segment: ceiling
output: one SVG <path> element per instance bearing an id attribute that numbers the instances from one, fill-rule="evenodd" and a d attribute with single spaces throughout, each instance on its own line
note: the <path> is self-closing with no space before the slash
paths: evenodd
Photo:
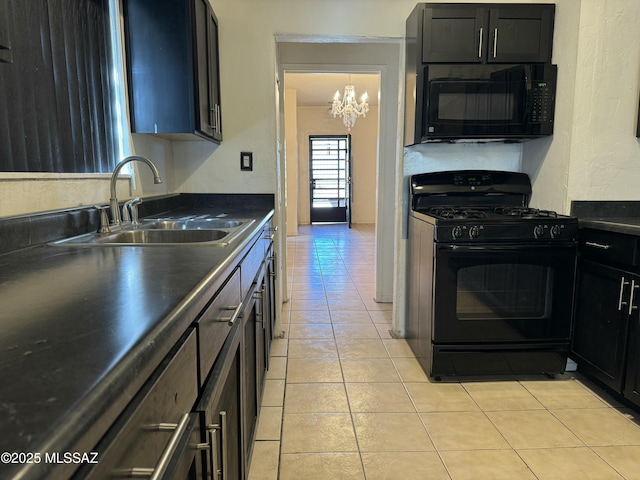
<path id="1" fill-rule="evenodd" d="M 367 91 L 369 106 L 378 105 L 379 87 L 380 74 L 320 73 L 285 73 L 285 88 L 295 89 L 297 93 L 297 104 L 305 106 L 326 106 L 330 105 L 337 89 L 342 99 L 345 85 L 354 84 L 357 101 Z"/>

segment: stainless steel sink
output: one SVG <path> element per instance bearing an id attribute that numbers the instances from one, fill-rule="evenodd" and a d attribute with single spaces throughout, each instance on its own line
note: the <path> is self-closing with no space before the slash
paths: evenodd
<path id="1" fill-rule="evenodd" d="M 151 220 L 143 221 L 139 228 L 144 229 L 173 230 L 190 230 L 213 229 L 234 229 L 239 227 L 246 222 L 242 220 L 225 220 L 214 218 L 209 219 L 183 219 L 171 220 L 167 219 L 157 220 Z"/>
<path id="2" fill-rule="evenodd" d="M 57 246 L 133 246 L 194 245 L 227 246 L 253 223 L 253 219 L 230 220 L 211 217 L 190 217 L 172 219 L 168 218 L 144 220 L 140 226 L 122 229 L 111 233 L 91 233 L 61 240 L 51 243 Z"/>
<path id="3" fill-rule="evenodd" d="M 178 243 L 208 242 L 222 240 L 230 233 L 222 230 L 127 230 L 108 235 L 102 238 L 95 240 L 99 243 L 138 244 L 161 243 L 167 244 Z"/>

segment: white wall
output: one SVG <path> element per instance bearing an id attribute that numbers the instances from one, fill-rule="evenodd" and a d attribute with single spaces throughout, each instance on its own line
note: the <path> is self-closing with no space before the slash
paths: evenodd
<path id="1" fill-rule="evenodd" d="M 375 223 L 377 191 L 376 185 L 378 131 L 378 110 L 377 106 L 371 106 L 369 112 L 365 118 L 359 118 L 352 130 L 348 132 L 340 120 L 329 116 L 327 107 L 309 106 L 298 106 L 297 111 L 298 176 L 299 182 L 298 211 L 298 224 L 310 224 L 309 159 L 309 135 L 342 135 L 350 133 L 352 137 L 352 175 L 353 179 L 352 218 L 352 223 Z"/>
<path id="2" fill-rule="evenodd" d="M 568 183 L 568 200 L 598 199 L 603 200 L 640 200 L 640 143 L 635 136 L 638 111 L 638 98 L 640 87 L 640 2 L 636 0 L 582 0 L 575 88 L 575 104 L 572 122 L 572 142 Z"/>
<path id="3" fill-rule="evenodd" d="M 285 175 L 286 179 L 285 200 L 286 210 L 287 236 L 296 236 L 298 233 L 298 209 L 299 195 L 298 162 L 297 121 L 297 93 L 295 89 L 286 88 L 285 92 L 284 107 L 285 114 L 284 117 L 285 128 L 285 160 L 286 168 Z"/>

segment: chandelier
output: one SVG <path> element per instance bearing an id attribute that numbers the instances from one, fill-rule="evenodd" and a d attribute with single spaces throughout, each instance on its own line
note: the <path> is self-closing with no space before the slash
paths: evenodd
<path id="1" fill-rule="evenodd" d="M 349 131 L 355 124 L 356 119 L 360 116 L 365 117 L 369 109 L 366 92 L 362 95 L 360 104 L 358 104 L 355 98 L 355 90 L 353 85 L 346 85 L 344 89 L 344 94 L 341 101 L 339 91 L 336 91 L 330 112 L 334 118 L 341 116 L 344 124 Z"/>

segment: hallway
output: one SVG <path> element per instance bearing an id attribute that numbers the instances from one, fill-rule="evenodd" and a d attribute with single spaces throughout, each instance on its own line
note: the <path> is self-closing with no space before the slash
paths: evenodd
<path id="1" fill-rule="evenodd" d="M 344 480 L 530 479 L 569 480 L 640 479 L 640 416 L 586 387 L 586 381 L 569 373 L 554 381 L 542 376 L 505 381 L 430 383 L 404 340 L 390 338 L 391 304 L 379 304 L 372 300 L 374 292 L 374 227 L 370 225 L 317 225 L 300 227 L 299 236 L 287 238 L 289 301 L 282 310 L 285 337 L 274 341 L 250 472 L 249 480 Z"/>

